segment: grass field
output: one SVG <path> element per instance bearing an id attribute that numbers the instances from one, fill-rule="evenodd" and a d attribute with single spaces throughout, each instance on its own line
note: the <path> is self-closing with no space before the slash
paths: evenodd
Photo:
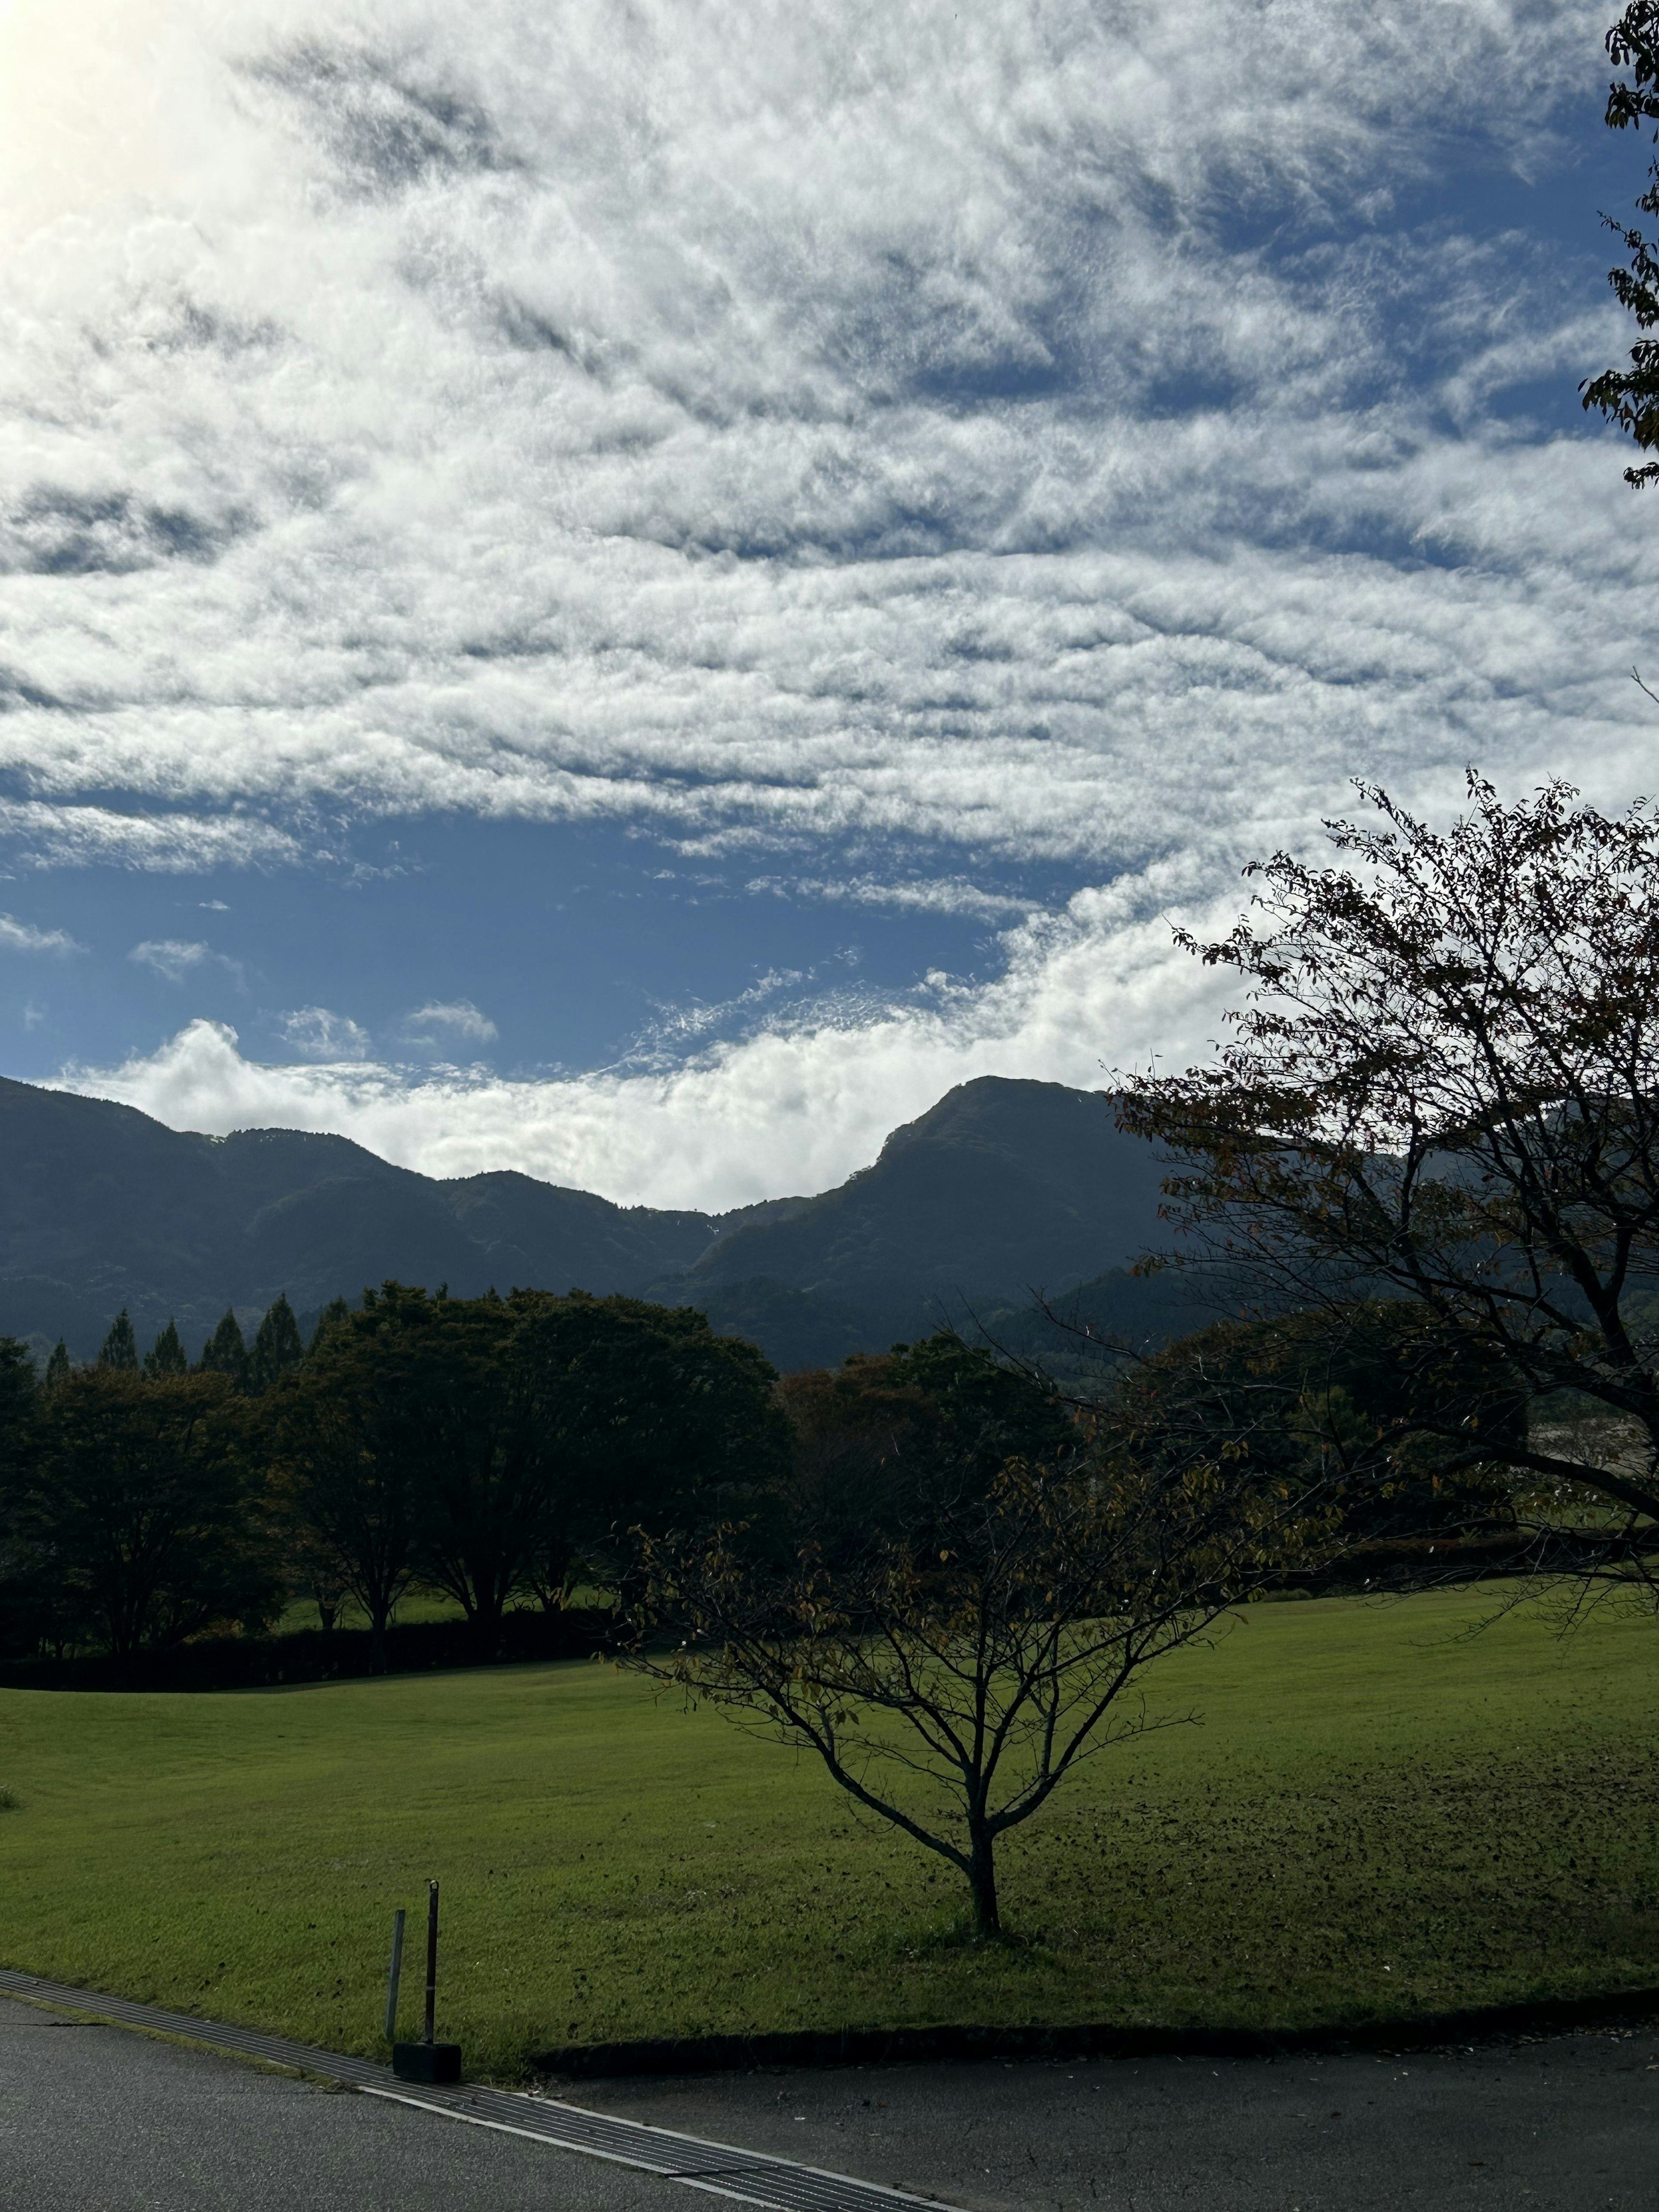
<path id="1" fill-rule="evenodd" d="M 1381 1605 L 1337 1600 L 1258 1607 L 1212 1648 L 1183 1655 L 1147 1681 L 1152 1705 L 1203 1717 L 1113 1753 L 1003 1849 L 1006 1944 L 965 1942 L 954 1878 L 907 1843 L 860 1826 L 817 1768 L 600 1666 L 569 1664 L 197 1697 L 0 1692 L 0 1782 L 20 1802 L 0 1814 L 0 1961 L 368 2054 L 377 2051 L 391 1908 L 421 1908 L 429 1872 L 444 1880 L 446 1938 L 440 2028 L 465 2044 L 470 2065 L 511 2076 L 531 2051 L 568 2041 L 664 2033 L 970 2020 L 1297 2025 L 1659 1983 L 1659 1765 L 1654 1692 L 1659 1624 L 1604 1618 L 1565 1644 L 1528 1613 L 1463 1636 L 1492 1601 L 1473 1592 Z"/>

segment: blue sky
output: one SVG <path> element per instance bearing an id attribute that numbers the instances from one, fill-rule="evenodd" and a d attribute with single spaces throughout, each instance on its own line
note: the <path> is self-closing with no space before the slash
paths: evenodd
<path id="1" fill-rule="evenodd" d="M 511 1164 L 629 1200 L 720 1206 L 837 1181 L 952 1083 L 986 1072 L 1099 1083 L 1112 1067 L 1205 1051 L 1223 1011 L 1216 981 L 1170 950 L 1171 922 L 1224 923 L 1252 854 L 1311 844 L 1357 775 L 1443 815 L 1472 762 L 1510 787 L 1565 772 L 1610 805 L 1654 787 L 1654 712 L 1627 677 L 1651 652 L 1655 500 L 1626 490 L 1618 443 L 1580 413 L 1575 386 L 1627 346 L 1597 212 L 1634 198 L 1650 149 L 1601 131 L 1604 10 L 1426 0 L 1395 8 L 1054 0 L 739 7 L 707 0 L 0 0 L 0 1072 L 125 1098 L 180 1127 L 327 1127 L 437 1174 Z"/>

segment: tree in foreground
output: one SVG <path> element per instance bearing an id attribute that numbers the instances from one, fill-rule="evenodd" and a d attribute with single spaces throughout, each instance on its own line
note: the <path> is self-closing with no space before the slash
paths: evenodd
<path id="1" fill-rule="evenodd" d="M 1609 128 L 1623 131 L 1659 122 L 1659 0 L 1635 0 L 1606 36 L 1608 56 L 1623 75 L 1610 85 L 1604 119 Z M 1643 336 L 1631 349 L 1628 369 L 1610 369 L 1583 386 L 1583 405 L 1598 410 L 1626 433 L 1644 453 L 1659 447 L 1659 340 Z M 1644 333 L 1659 325 L 1659 240 L 1606 216 L 1603 219 L 1626 246 L 1629 264 L 1609 271 L 1608 283 Z M 1649 188 L 1636 203 L 1639 214 L 1659 216 L 1659 159 L 1650 168 Z M 1626 481 L 1640 488 L 1659 478 L 1659 462 L 1650 461 L 1626 471 Z"/>
<path id="2" fill-rule="evenodd" d="M 1194 1641 L 1317 1534 L 1317 1515 L 1229 1462 L 1165 1451 L 1154 1438 L 1127 1437 L 1046 1467 L 1013 1459 L 988 1474 L 968 1459 L 928 1466 L 890 1501 L 859 1553 L 838 1522 L 833 1554 L 818 1542 L 809 1515 L 781 1557 L 775 1533 L 726 1525 L 704 1539 L 645 1539 L 641 1637 L 629 1662 L 763 1734 L 815 1753 L 854 1802 L 949 1863 L 966 1881 L 977 1936 L 1000 1929 L 995 1854 L 1000 1838 L 1039 1812 L 1070 1775 L 1113 1746 L 1164 1725 L 1134 1693 L 1158 1658 Z"/>
<path id="3" fill-rule="evenodd" d="M 1218 1064 L 1127 1086 L 1122 1124 L 1173 1154 L 1168 1207 L 1190 1261 L 1218 1268 L 1262 1310 L 1304 1309 L 1340 1341 L 1380 1298 L 1392 1311 L 1390 1357 L 1411 1380 L 1395 1440 L 1415 1436 L 1441 1446 L 1443 1471 L 1508 1468 L 1546 1536 L 1571 1528 L 1578 1555 L 1640 1580 L 1659 1540 L 1659 823 L 1644 806 L 1608 819 L 1558 782 L 1513 807 L 1471 775 L 1468 811 L 1443 835 L 1413 818 L 1377 788 L 1360 787 L 1384 819 L 1377 828 L 1328 825 L 1343 866 L 1318 869 L 1283 854 L 1255 867 L 1256 911 L 1219 943 L 1182 942 L 1206 963 L 1235 968 L 1248 988 Z M 1565 1392 L 1605 1417 L 1599 1435 L 1546 1421 Z"/>
<path id="4" fill-rule="evenodd" d="M 1411 1301 L 1365 1299 L 1336 1311 L 1298 1310 L 1213 1322 L 1133 1361 L 1119 1377 L 1116 1411 L 1143 1432 L 1160 1434 L 1165 1445 L 1249 1459 L 1259 1474 L 1271 1474 L 1295 1495 L 1317 1495 L 1329 1513 L 1353 1579 L 1385 1574 L 1391 1584 L 1468 1572 L 1463 1539 L 1516 1539 L 1512 1485 L 1492 1455 L 1494 1438 L 1526 1442 L 1525 1406 L 1495 1362 L 1468 1346 L 1462 1361 L 1422 1360 L 1422 1320 Z M 1483 1438 L 1485 1456 L 1471 1463 L 1467 1445 Z"/>

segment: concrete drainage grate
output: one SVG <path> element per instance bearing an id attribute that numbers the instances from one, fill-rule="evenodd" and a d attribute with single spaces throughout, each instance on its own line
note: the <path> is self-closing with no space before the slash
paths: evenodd
<path id="1" fill-rule="evenodd" d="M 161 2032 L 328 2079 L 458 2121 L 513 2133 L 573 2153 L 643 2170 L 690 2187 L 784 2212 L 889 2212 L 906 2204 L 937 2210 L 943 2200 L 915 2196 L 777 2158 L 596 2112 L 548 2097 L 468 2087 L 408 2088 L 385 2066 L 252 2031 L 0 1968 L 0 1994 L 10 1994 L 125 2025 Z"/>

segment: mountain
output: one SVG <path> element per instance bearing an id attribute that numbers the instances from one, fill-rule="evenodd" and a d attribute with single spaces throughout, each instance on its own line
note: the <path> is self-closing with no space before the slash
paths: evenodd
<path id="1" fill-rule="evenodd" d="M 1158 1167 L 1150 1148 L 1116 1130 L 1109 1097 L 1048 1084 L 987 1078 L 961 1086 L 889 1138 L 875 1164 L 828 1194 L 764 1202 L 722 1215 L 626 1206 L 509 1171 L 439 1181 L 392 1164 L 344 1138 L 288 1131 L 243 1131 L 222 1139 L 173 1131 L 128 1107 L 0 1079 L 0 1329 L 47 1346 L 62 1334 L 76 1356 L 89 1356 L 123 1304 L 144 1342 L 173 1316 L 193 1352 L 228 1304 L 251 1320 L 283 1291 L 301 1313 L 391 1276 L 471 1295 L 493 1285 L 635 1291 L 703 1308 L 718 1328 L 754 1337 L 785 1367 L 836 1358 L 969 1314 L 983 1303 L 1022 1309 L 1032 1287 L 1060 1294 L 1126 1262 L 1157 1237 Z"/>
<path id="2" fill-rule="evenodd" d="M 892 1133 L 874 1164 L 833 1191 L 801 1202 L 782 1215 L 720 1230 L 690 1271 L 687 1282 L 701 1288 L 765 1277 L 861 1306 L 1035 1284 L 1055 1290 L 1099 1273 L 1104 1262 L 1132 1258 L 1155 1233 L 1161 1171 L 1152 1148 L 1117 1130 L 1111 1097 L 1051 1084 L 987 1078 L 957 1087 L 921 1118 Z"/>

